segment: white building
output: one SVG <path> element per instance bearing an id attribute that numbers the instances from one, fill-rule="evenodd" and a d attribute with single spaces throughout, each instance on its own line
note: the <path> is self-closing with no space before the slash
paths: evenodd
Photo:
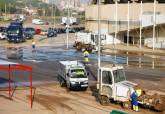
<path id="1" fill-rule="evenodd" d="M 79 12 L 84 11 L 85 11 L 85 8 L 87 4 L 79 2 L 81 1 L 79 0 L 61 0 L 59 3 L 58 8 L 59 6 L 59 9 L 63 10 L 68 8 L 69 6 L 69 9 L 76 10 L 77 11 L 81 11 Z"/>
<path id="2" fill-rule="evenodd" d="M 165 4 L 157 3 L 156 2 L 155 9 L 155 14 L 154 11 L 154 4 L 152 3 L 146 3 L 142 4 L 142 10 L 141 8 L 141 4 L 139 3 L 131 3 L 130 5 L 126 4 L 101 4 L 100 8 L 101 28 L 101 32 L 107 34 L 111 35 L 115 38 L 121 40 L 121 42 L 126 44 L 135 45 L 135 44 L 145 46 L 152 47 L 152 45 L 155 45 L 155 47 L 162 47 L 162 45 L 165 49 L 165 31 L 164 33 L 165 27 Z M 85 18 L 86 16 L 86 27 L 85 25 L 86 30 L 93 32 L 97 32 L 98 30 L 98 6 L 96 5 L 90 5 L 86 7 Z M 153 28 L 155 25 L 155 33 L 153 36 Z M 141 29 L 141 36 L 140 33 L 140 27 Z M 154 17 L 154 13 L 155 15 L 155 20 Z"/>

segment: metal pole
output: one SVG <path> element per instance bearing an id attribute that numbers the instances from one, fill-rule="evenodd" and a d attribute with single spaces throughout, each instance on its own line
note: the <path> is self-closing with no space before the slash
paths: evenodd
<path id="1" fill-rule="evenodd" d="M 127 67 L 129 64 L 129 60 L 128 55 L 128 51 L 126 52 L 127 56 L 126 58 L 127 60 Z"/>
<path id="2" fill-rule="evenodd" d="M 155 48 L 155 32 L 156 20 L 156 0 L 154 0 L 154 8 L 153 21 L 153 52 Z"/>
<path id="3" fill-rule="evenodd" d="M 6 12 L 7 14 L 6 9 L 6 3 L 5 5 L 5 20 L 7 17 L 7 15 Z"/>
<path id="4" fill-rule="evenodd" d="M 32 96 L 33 96 L 32 89 L 32 85 L 33 87 L 32 82 L 32 70 L 30 70 L 30 77 L 29 75 L 30 81 L 30 106 L 32 109 L 32 103 L 33 99 Z"/>
<path id="5" fill-rule="evenodd" d="M 155 63 L 154 60 L 155 56 L 153 54 L 152 59 L 152 69 L 156 68 L 155 67 Z"/>
<path id="6" fill-rule="evenodd" d="M 51 17 L 51 22 L 52 24 L 52 20 L 54 15 L 54 11 L 53 2 L 52 5 L 52 10 L 51 14 L 52 12 Z"/>
<path id="7" fill-rule="evenodd" d="M 9 66 L 8 73 L 8 87 L 9 97 L 11 100 L 11 66 L 9 64 L 8 68 Z"/>
<path id="8" fill-rule="evenodd" d="M 128 45 L 129 41 L 129 31 L 130 27 L 129 18 L 130 13 L 129 15 L 130 12 L 129 9 L 130 11 L 129 6 L 130 2 L 128 0 L 128 12 L 127 16 L 128 26 L 127 30 L 128 28 L 127 33 L 127 48 L 129 44 Z"/>
<path id="9" fill-rule="evenodd" d="M 54 12 L 54 27 L 55 29 L 56 19 L 55 21 L 56 17 L 56 7 L 55 5 Z"/>
<path id="10" fill-rule="evenodd" d="M 140 48 L 141 50 L 141 45 L 142 33 L 142 0 L 141 3 L 140 8 L 141 6 L 140 11 Z"/>
<path id="11" fill-rule="evenodd" d="M 101 82 L 100 78 L 101 80 L 100 73 L 100 66 L 101 62 L 100 57 L 100 37 L 101 33 L 100 26 L 100 0 L 98 0 L 98 76 L 99 88 L 100 92 L 101 90 Z"/>
<path id="12" fill-rule="evenodd" d="M 68 0 L 68 4 L 66 5 L 68 5 L 67 10 L 67 25 L 66 29 L 67 37 L 67 41 L 66 44 L 67 42 L 67 47 L 66 47 L 68 50 L 68 45 L 69 33 L 69 4 L 70 0 Z"/>
<path id="13" fill-rule="evenodd" d="M 118 21 L 117 23 L 118 19 L 118 9 L 117 0 L 115 3 L 115 39 L 113 37 L 113 43 L 115 48 L 116 46 L 116 42 L 114 41 L 117 39 L 117 35 L 118 25 L 117 27 Z"/>

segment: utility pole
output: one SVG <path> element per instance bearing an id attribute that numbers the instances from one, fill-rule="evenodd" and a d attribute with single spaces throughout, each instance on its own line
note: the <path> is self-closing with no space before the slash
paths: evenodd
<path id="1" fill-rule="evenodd" d="M 141 44 L 142 40 L 141 42 L 142 36 L 142 15 L 143 9 L 142 2 L 141 0 L 140 9 L 140 43 L 139 41 L 140 45 L 140 50 L 141 48 Z"/>
<path id="2" fill-rule="evenodd" d="M 69 33 L 69 25 L 70 21 L 69 16 L 70 15 L 69 10 L 69 5 L 70 7 L 69 3 L 70 5 L 70 0 L 68 0 L 67 6 L 68 4 L 67 11 L 67 24 L 66 28 L 67 38 L 67 47 L 66 47 L 68 50 L 68 45 Z"/>
<path id="3" fill-rule="evenodd" d="M 5 20 L 7 18 L 6 9 L 6 2 L 5 5 Z"/>
<path id="4" fill-rule="evenodd" d="M 153 52 L 155 49 L 155 32 L 156 20 L 156 0 L 154 0 L 154 7 L 153 20 Z"/>
<path id="5" fill-rule="evenodd" d="M 117 39 L 117 35 L 118 25 L 118 7 L 117 0 L 115 2 L 115 39 L 113 38 L 114 49 L 116 47 L 116 43 L 115 40 Z"/>
<path id="6" fill-rule="evenodd" d="M 127 30 L 128 28 L 127 33 L 127 47 L 128 49 L 129 41 L 129 37 L 130 25 L 130 19 L 129 21 L 130 15 L 130 1 L 128 1 L 128 12 L 127 17 L 128 25 L 126 26 L 128 26 Z"/>
<path id="7" fill-rule="evenodd" d="M 53 3 L 52 2 L 52 12 L 51 16 L 52 14 L 51 19 L 52 20 L 54 15 L 54 11 L 53 10 L 54 10 Z"/>
<path id="8" fill-rule="evenodd" d="M 101 60 L 100 57 L 100 42 L 101 36 L 101 32 L 100 28 L 101 30 L 100 25 L 100 14 L 101 16 L 100 12 L 101 14 L 100 9 L 100 2 L 101 4 L 100 0 L 98 0 L 98 4 L 97 2 L 98 6 L 98 76 L 97 80 L 98 78 L 99 88 L 99 92 L 103 91 L 102 90 L 101 87 L 102 83 L 100 73 Z"/>
<path id="9" fill-rule="evenodd" d="M 56 5 L 54 8 L 54 27 L 55 29 L 56 19 L 55 21 L 56 17 Z"/>

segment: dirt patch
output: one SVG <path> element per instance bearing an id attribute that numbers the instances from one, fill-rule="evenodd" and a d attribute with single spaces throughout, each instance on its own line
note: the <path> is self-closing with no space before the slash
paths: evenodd
<path id="1" fill-rule="evenodd" d="M 45 108 L 54 112 L 57 112 L 57 108 L 59 108 L 64 109 L 69 111 L 73 111 L 73 109 L 65 103 L 69 100 L 70 100 L 70 99 L 63 97 L 53 96 L 45 95 L 37 94 L 39 95 L 35 95 L 34 103 L 35 102 L 36 102 L 40 104 L 45 107 Z"/>

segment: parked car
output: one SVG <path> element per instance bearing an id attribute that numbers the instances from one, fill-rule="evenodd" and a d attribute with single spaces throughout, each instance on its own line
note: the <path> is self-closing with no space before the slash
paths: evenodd
<path id="1" fill-rule="evenodd" d="M 6 31 L 6 27 L 0 27 L 0 39 L 4 40 L 5 39 L 7 38 Z"/>
<path id="2" fill-rule="evenodd" d="M 66 29 L 64 28 L 58 28 L 57 30 L 57 34 L 58 33 L 60 34 L 65 33 Z"/>
<path id="3" fill-rule="evenodd" d="M 28 28 L 25 28 L 25 32 L 26 31 L 34 35 L 35 35 L 35 29 L 30 27 L 26 27 Z"/>
<path id="4" fill-rule="evenodd" d="M 6 33 L 2 32 L 0 32 L 0 39 L 3 40 L 7 38 Z"/>
<path id="5" fill-rule="evenodd" d="M 35 34 L 39 35 L 41 33 L 41 29 L 37 28 L 36 30 L 35 28 Z"/>
<path id="6" fill-rule="evenodd" d="M 69 33 L 75 33 L 76 32 L 74 28 L 70 28 L 68 29 Z M 67 32 L 67 29 L 64 31 Z"/>
<path id="7" fill-rule="evenodd" d="M 53 29 L 48 29 L 48 32 L 47 37 L 56 37 L 57 36 L 57 32 Z"/>
<path id="8" fill-rule="evenodd" d="M 35 29 L 33 28 L 24 28 L 24 37 L 27 39 L 32 39 L 35 34 Z"/>
<path id="9" fill-rule="evenodd" d="M 40 19 L 33 19 L 32 22 L 32 24 L 40 25 L 44 25 L 46 23 L 42 20 Z"/>

